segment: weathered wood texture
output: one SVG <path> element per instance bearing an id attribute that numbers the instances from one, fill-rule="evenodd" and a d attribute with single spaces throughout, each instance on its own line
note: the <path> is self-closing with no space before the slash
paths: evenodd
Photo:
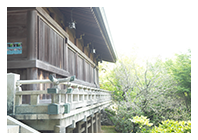
<path id="1" fill-rule="evenodd" d="M 7 13 L 7 42 L 22 42 L 22 51 L 23 53 L 21 54 L 9 55 L 9 57 L 7 57 L 7 60 L 12 60 L 25 59 L 27 56 L 26 51 L 27 53 L 27 12 L 25 11 L 13 11 L 15 12 L 10 11 L 8 12 Z"/>
<path id="2" fill-rule="evenodd" d="M 61 19 L 58 14 L 56 16 L 58 17 L 53 18 L 41 8 L 31 8 L 27 9 L 19 8 L 12 9 L 8 10 L 7 15 L 7 42 L 22 42 L 23 49 L 22 54 L 12 55 L 8 55 L 7 59 L 9 66 L 8 64 L 7 72 L 19 73 L 23 80 L 38 79 L 44 79 L 48 78 L 49 74 L 56 74 L 57 78 L 62 78 L 66 77 L 70 75 L 76 75 L 76 83 L 94 87 L 98 80 L 98 74 L 96 68 L 94 69 L 95 65 L 97 65 L 95 62 L 94 54 L 90 52 L 89 48 L 85 48 L 83 39 L 76 39 L 75 30 L 63 29 L 60 24 L 61 23 L 56 24 L 56 18 Z M 47 89 L 50 85 L 40 85 L 22 86 L 23 90 L 29 90 L 33 88 L 37 89 Z M 39 98 L 49 98 L 44 96 Z M 15 63 L 20 61 L 23 63 Z M 28 67 L 24 67 L 25 64 Z"/>
<path id="3" fill-rule="evenodd" d="M 47 62 L 59 68 L 67 70 L 66 69 L 63 62 L 64 55 L 66 55 L 63 50 L 64 50 L 64 38 L 62 37 L 58 34 L 46 24 L 43 20 L 39 18 L 39 28 L 38 26 L 39 36 L 38 40 L 39 44 L 38 55 L 38 59 L 42 61 Z"/>

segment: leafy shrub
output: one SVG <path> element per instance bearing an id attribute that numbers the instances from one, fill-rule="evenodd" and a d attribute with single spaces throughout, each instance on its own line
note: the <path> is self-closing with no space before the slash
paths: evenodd
<path id="1" fill-rule="evenodd" d="M 115 130 L 118 132 L 125 133 L 129 133 L 133 130 L 133 126 L 134 127 L 132 122 L 128 119 L 131 118 L 132 114 L 132 112 L 128 111 L 127 110 L 125 107 L 121 107 L 121 105 L 117 111 L 116 115 L 112 116 L 111 119 L 115 126 Z"/>
<path id="2" fill-rule="evenodd" d="M 133 117 L 133 119 L 128 119 L 132 122 L 135 123 L 137 127 L 136 128 L 137 131 L 136 132 L 148 133 L 150 128 L 153 124 L 154 123 L 149 123 L 149 119 L 146 119 L 148 118 L 141 115 L 140 117 L 138 116 Z"/>
<path id="3" fill-rule="evenodd" d="M 158 124 L 160 125 L 157 127 L 156 126 L 149 131 L 152 133 L 191 133 L 191 122 L 189 121 L 185 122 L 187 121 L 178 121 L 180 122 L 171 120 L 165 120 L 167 121 L 162 121 L 162 124 Z"/>

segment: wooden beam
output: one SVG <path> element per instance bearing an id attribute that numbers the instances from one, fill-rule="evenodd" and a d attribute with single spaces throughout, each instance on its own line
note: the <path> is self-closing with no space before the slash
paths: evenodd
<path id="1" fill-rule="evenodd" d="M 36 67 L 41 69 L 55 73 L 63 76 L 71 76 L 69 72 L 64 70 L 52 65 L 39 60 L 36 60 Z"/>
<path id="2" fill-rule="evenodd" d="M 7 61 L 7 69 L 11 69 L 24 68 L 31 68 L 36 66 L 36 60 L 20 60 L 16 61 Z"/>
<path id="3" fill-rule="evenodd" d="M 37 11 L 35 10 L 30 10 L 32 11 L 28 11 L 27 14 L 27 56 L 29 60 L 33 60 L 37 59 L 37 40 L 36 42 L 37 34 L 36 35 L 37 27 Z"/>
<path id="4" fill-rule="evenodd" d="M 7 61 L 7 69 L 13 69 L 28 68 L 36 68 L 43 69 L 43 70 L 58 74 L 59 75 L 66 76 L 70 76 L 70 73 L 69 72 L 64 70 L 52 65 L 39 60 L 20 60 L 18 61 Z"/>

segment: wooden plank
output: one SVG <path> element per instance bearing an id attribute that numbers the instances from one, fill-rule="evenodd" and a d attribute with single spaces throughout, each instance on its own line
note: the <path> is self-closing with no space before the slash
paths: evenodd
<path id="1" fill-rule="evenodd" d="M 47 114 L 48 108 L 48 104 L 44 104 L 46 105 L 36 105 L 32 106 L 30 105 L 26 105 L 16 106 L 16 114 L 26 113 L 27 114 L 31 114 L 29 113 L 34 114 Z"/>
<path id="2" fill-rule="evenodd" d="M 43 62 L 43 50 L 44 46 L 43 39 L 44 41 L 43 37 L 44 38 L 43 34 L 44 36 L 43 32 L 44 24 L 42 20 L 39 20 L 39 60 L 42 60 Z"/>
<path id="3" fill-rule="evenodd" d="M 49 28 L 45 23 L 44 26 L 45 24 L 45 29 L 44 33 L 45 37 L 44 40 L 45 44 L 44 49 L 44 54 L 43 54 L 45 57 L 44 61 L 47 62 L 49 62 Z"/>
<path id="4" fill-rule="evenodd" d="M 63 43 L 64 41 L 62 37 L 60 35 L 59 38 L 59 66 L 62 70 L 63 68 L 63 52 L 64 54 L 63 49 L 63 45 L 64 47 Z"/>
<path id="5" fill-rule="evenodd" d="M 26 51 L 27 49 L 27 12 L 25 11 L 19 11 L 17 12 L 8 12 L 7 15 L 7 42 L 22 42 L 22 54 L 9 55 L 7 56 L 7 60 L 11 60 L 22 59 L 28 56 L 27 55 Z"/>
<path id="6" fill-rule="evenodd" d="M 74 52 L 70 49 L 68 49 L 68 69 L 71 75 L 74 75 L 75 73 L 75 57 Z"/>
<path id="7" fill-rule="evenodd" d="M 46 44 L 46 40 L 45 42 L 46 35 L 45 30 L 46 24 L 42 21 L 43 26 L 42 33 L 43 36 L 42 40 L 43 38 L 42 43 L 43 47 L 42 45 L 42 51 L 41 56 L 42 54 L 42 59 L 41 60 L 45 62 L 47 62 L 45 60 L 45 56 L 46 52 L 45 54 Z"/>
<path id="8" fill-rule="evenodd" d="M 39 59 L 39 48 L 40 34 L 40 19 L 38 15 L 37 18 L 37 59 Z"/>
<path id="9" fill-rule="evenodd" d="M 89 58 L 77 47 L 69 40 L 68 41 L 67 40 L 69 49 L 72 49 L 77 52 L 79 56 L 80 56 L 94 66 L 99 67 Z"/>
<path id="10" fill-rule="evenodd" d="M 86 63 L 84 59 L 83 60 L 83 80 L 86 81 Z"/>
<path id="11" fill-rule="evenodd" d="M 60 25 L 58 25 L 56 21 L 54 21 L 44 9 L 40 7 L 36 7 L 36 10 L 40 13 L 42 17 L 46 19 L 51 25 L 52 26 L 65 37 L 68 38 L 69 38 L 69 35 L 64 31 Z"/>
<path id="12" fill-rule="evenodd" d="M 59 68 L 52 65 L 39 60 L 20 60 L 18 61 L 7 61 L 7 68 L 8 70 L 25 68 L 37 68 L 47 71 L 57 74 L 64 76 L 70 76 L 71 74 L 69 72 Z"/>
<path id="13" fill-rule="evenodd" d="M 78 54 L 76 52 L 74 58 L 75 56 L 75 71 L 74 75 L 77 75 L 78 71 L 77 73 L 78 69 L 80 69 L 82 68 L 78 66 L 78 62 L 77 57 L 78 59 Z"/>
<path id="14" fill-rule="evenodd" d="M 65 44 L 65 40 L 64 38 L 63 47 L 63 69 L 66 70 L 67 70 L 68 66 L 68 51 L 67 48 L 68 50 L 66 43 Z"/>
<path id="15" fill-rule="evenodd" d="M 34 9 L 36 9 L 36 7 L 7 7 L 7 11 L 10 12 L 15 12 L 28 11 Z"/>
<path id="16" fill-rule="evenodd" d="M 27 79 L 29 80 L 33 80 L 37 79 L 38 71 L 38 69 L 36 68 L 27 68 Z M 30 103 L 30 96 L 28 95 L 24 96 L 23 97 L 23 103 L 28 104 Z M 33 84 L 31 85 L 27 85 L 27 90 L 36 90 L 37 89 L 37 85 Z"/>
<path id="17" fill-rule="evenodd" d="M 77 58 L 78 64 L 77 78 L 81 80 L 83 80 L 83 59 L 82 58 L 78 56 Z"/>
<path id="18" fill-rule="evenodd" d="M 56 33 L 52 30 L 52 41 L 53 39 L 52 44 L 52 56 L 51 54 L 52 60 L 52 65 L 56 66 L 54 65 L 56 65 L 56 61 L 57 60 L 53 59 L 56 55 L 56 47 L 55 43 L 56 45 L 55 38 Z"/>
<path id="19" fill-rule="evenodd" d="M 68 72 L 64 70 L 49 64 L 41 61 L 39 60 L 37 60 L 36 63 L 36 67 L 50 72 L 58 74 L 64 76 L 69 76 L 72 75 Z"/>
<path id="20" fill-rule="evenodd" d="M 91 66 L 92 65 L 88 64 L 89 73 L 88 74 L 88 82 L 91 83 L 92 79 L 92 75 Z"/>
<path id="21" fill-rule="evenodd" d="M 36 66 L 36 61 L 34 60 L 19 60 L 17 61 L 7 61 L 7 69 L 11 69 L 24 68 L 32 68 Z"/>
<path id="22" fill-rule="evenodd" d="M 27 45 L 28 47 L 27 52 L 28 56 L 27 54 L 28 59 L 33 60 L 37 59 L 37 45 L 36 41 L 37 35 L 36 37 L 37 25 L 37 11 L 35 10 L 31 10 L 33 11 L 28 11 L 27 14 Z"/>
<path id="23" fill-rule="evenodd" d="M 59 59 L 56 59 L 59 57 L 59 53 L 58 40 L 58 36 L 56 32 L 55 35 L 56 33 L 55 38 L 55 48 L 56 52 L 55 50 L 55 56 L 53 57 L 56 61 L 56 62 L 55 66 L 59 67 Z"/>
<path id="24" fill-rule="evenodd" d="M 49 55 L 48 53 L 49 57 L 49 63 L 52 64 L 54 63 L 52 63 L 53 61 L 53 56 L 52 58 L 53 50 L 53 42 L 52 44 L 53 40 L 53 31 L 50 27 L 49 30 Z"/>

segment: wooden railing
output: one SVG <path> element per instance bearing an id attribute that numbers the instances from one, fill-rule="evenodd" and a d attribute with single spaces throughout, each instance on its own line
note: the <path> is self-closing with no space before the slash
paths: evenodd
<path id="1" fill-rule="evenodd" d="M 72 83 L 68 81 L 68 77 L 67 79 L 61 78 L 63 79 L 58 79 L 58 83 L 56 77 L 54 82 L 52 78 L 51 80 L 47 79 L 43 80 L 16 80 L 16 77 L 14 82 L 14 80 L 12 81 L 14 86 L 15 84 L 16 86 L 15 92 L 14 97 L 14 104 L 13 113 L 16 114 L 49 114 L 50 105 L 53 105 L 58 108 L 57 114 L 61 114 L 68 113 L 73 110 L 85 107 L 99 104 L 99 103 L 111 101 L 111 92 L 97 88 L 89 87 L 76 84 Z M 48 83 L 52 83 L 53 87 L 47 90 L 36 90 L 22 91 L 21 86 L 20 88 L 21 85 L 30 84 L 45 84 Z M 46 102 L 45 100 L 40 100 L 38 96 L 42 94 L 51 94 L 51 100 Z M 25 95 L 30 95 L 30 104 L 22 104 L 22 96 Z M 66 89 L 60 89 L 61 85 L 61 84 L 66 85 Z M 7 86 L 9 90 L 9 86 L 12 86 L 12 84 Z M 65 109 L 67 106 L 67 112 Z M 8 80 L 10 80 L 9 77 Z"/>

